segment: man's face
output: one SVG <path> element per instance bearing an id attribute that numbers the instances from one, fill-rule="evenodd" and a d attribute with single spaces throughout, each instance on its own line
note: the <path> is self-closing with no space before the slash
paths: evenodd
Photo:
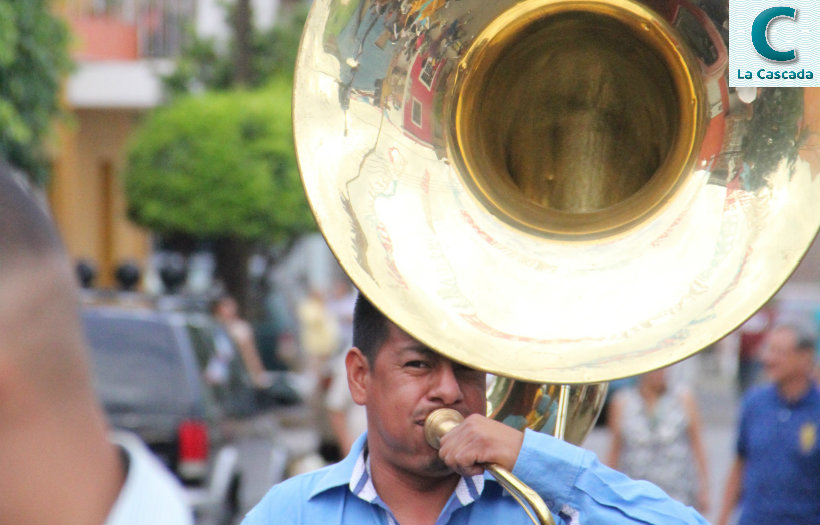
<path id="1" fill-rule="evenodd" d="M 808 376 L 812 368 L 811 364 L 812 359 L 811 352 L 802 352 L 797 349 L 797 338 L 791 330 L 784 328 L 773 330 L 767 338 L 762 354 L 762 360 L 766 373 L 770 380 L 777 383 L 797 377 Z"/>
<path id="2" fill-rule="evenodd" d="M 666 374 L 666 369 L 662 368 L 648 372 L 648 373 L 641 377 L 641 382 L 647 385 L 652 391 L 661 392 L 667 387 Z"/>
<path id="3" fill-rule="evenodd" d="M 388 322 L 388 337 L 377 353 L 374 363 L 365 375 L 365 389 L 368 423 L 368 441 L 369 451 L 397 468 L 420 475 L 444 475 L 451 473 L 439 458 L 436 450 L 429 446 L 424 437 L 424 421 L 432 411 L 444 407 L 455 409 L 465 416 L 486 411 L 485 377 L 484 373 L 453 362 L 429 349 L 392 323 Z"/>
<path id="4" fill-rule="evenodd" d="M 234 319 L 237 315 L 238 307 L 236 301 L 231 298 L 223 298 L 218 304 L 216 311 L 217 316 L 226 319 Z"/>

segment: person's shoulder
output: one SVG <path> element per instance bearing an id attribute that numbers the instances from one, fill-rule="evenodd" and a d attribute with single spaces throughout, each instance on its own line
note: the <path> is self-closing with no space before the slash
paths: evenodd
<path id="1" fill-rule="evenodd" d="M 685 384 L 679 384 L 672 387 L 669 392 L 671 399 L 679 403 L 683 406 L 690 409 L 697 409 L 697 398 L 692 388 Z"/>
<path id="2" fill-rule="evenodd" d="M 287 479 L 273 486 L 250 512 L 246 515 L 241 525 L 248 525 L 279 522 L 298 523 L 304 515 L 306 505 L 327 475 L 332 465 L 309 472 L 297 475 Z"/>
<path id="3" fill-rule="evenodd" d="M 755 385 L 745 392 L 741 401 L 741 406 L 743 410 L 758 409 L 762 405 L 770 403 L 776 400 L 777 397 L 775 385 L 770 384 Z"/>
<path id="4" fill-rule="evenodd" d="M 815 382 L 813 382 L 807 396 L 809 403 L 815 406 L 820 406 L 820 386 Z"/>
<path id="5" fill-rule="evenodd" d="M 627 403 L 639 397 L 638 389 L 633 385 L 626 385 L 616 389 L 611 392 L 611 402 L 623 403 Z"/>
<path id="6" fill-rule="evenodd" d="M 252 327 L 248 322 L 241 319 L 232 319 L 228 325 L 228 330 L 233 336 L 237 338 L 244 339 L 250 337 L 253 333 Z"/>
<path id="7" fill-rule="evenodd" d="M 299 474 L 282 481 L 272 487 L 269 493 L 273 493 L 277 496 L 286 496 L 298 494 L 309 494 L 320 485 L 319 484 L 325 477 L 337 464 L 333 464 L 308 472 Z"/>

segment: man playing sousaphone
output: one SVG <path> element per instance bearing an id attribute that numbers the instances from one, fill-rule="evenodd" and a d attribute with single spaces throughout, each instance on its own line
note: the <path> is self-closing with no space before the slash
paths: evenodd
<path id="1" fill-rule="evenodd" d="M 345 363 L 352 398 L 367 409 L 367 432 L 357 440 L 348 456 L 339 463 L 285 481 L 273 487 L 243 521 L 243 525 L 268 524 L 469 524 L 530 523 L 527 513 L 492 477 L 485 475 L 483 465 L 495 464 L 511 471 L 538 492 L 550 508 L 557 524 L 703 524 L 707 521 L 694 510 L 674 500 L 649 482 L 635 481 L 599 463 L 594 454 L 553 437 L 528 430 L 523 433 L 485 416 L 485 373 L 457 363 L 431 350 L 395 325 L 360 294 L 354 313 L 354 347 L 347 352 Z M 427 416 L 438 408 L 453 408 L 467 419 L 441 438 L 438 452 L 425 439 L 424 427 Z"/>

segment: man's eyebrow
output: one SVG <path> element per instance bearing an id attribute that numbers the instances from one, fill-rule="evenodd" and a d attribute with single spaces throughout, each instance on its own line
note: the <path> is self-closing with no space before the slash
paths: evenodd
<path id="1" fill-rule="evenodd" d="M 419 342 L 415 342 L 407 345 L 400 350 L 403 352 L 412 352 L 416 353 L 421 354 L 426 358 L 440 357 L 440 355 L 425 345 Z"/>

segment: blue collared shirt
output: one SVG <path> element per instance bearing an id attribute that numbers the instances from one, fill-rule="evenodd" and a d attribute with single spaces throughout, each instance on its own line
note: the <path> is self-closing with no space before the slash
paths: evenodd
<path id="1" fill-rule="evenodd" d="M 767 525 L 771 524 L 788 525 L 820 522 L 820 442 L 818 438 L 820 423 L 820 392 L 814 384 L 801 398 L 789 401 L 783 398 L 774 384 L 768 384 L 749 390 L 745 395 L 741 406 L 736 453 L 744 462 L 740 505 L 742 510 L 738 523 Z"/>
<path id="2" fill-rule="evenodd" d="M 398 525 L 398 522 L 390 509 L 380 498 L 372 481 L 370 462 L 370 457 L 367 453 L 366 447 L 362 447 L 356 462 L 348 487 L 352 493 L 361 499 L 371 504 L 379 506 L 384 510 L 387 525 Z M 435 525 L 445 525 L 454 511 L 473 502 L 480 497 L 484 486 L 484 477 L 480 475 L 469 477 L 461 477 L 453 493 L 445 505 Z"/>
<path id="3" fill-rule="evenodd" d="M 695 510 L 669 498 L 663 491 L 648 482 L 631 480 L 626 476 L 599 463 L 593 453 L 546 435 L 527 430 L 513 473 L 539 493 L 553 513 L 556 523 L 567 525 L 609 525 L 628 524 L 703 525 L 708 523 Z M 339 463 L 289 479 L 273 487 L 263 499 L 244 518 L 242 525 L 337 524 L 362 525 L 396 523 L 393 515 L 377 494 L 371 483 L 368 489 L 367 461 L 363 453 L 366 442 L 366 434 L 357 440 L 348 456 Z M 506 525 L 531 524 L 530 519 L 522 508 L 489 474 L 484 474 L 482 488 L 474 484 L 475 494 L 464 499 L 463 489 L 470 493 L 470 484 L 475 478 L 464 479 L 445 505 L 435 524 L 492 525 L 502 523 Z"/>

